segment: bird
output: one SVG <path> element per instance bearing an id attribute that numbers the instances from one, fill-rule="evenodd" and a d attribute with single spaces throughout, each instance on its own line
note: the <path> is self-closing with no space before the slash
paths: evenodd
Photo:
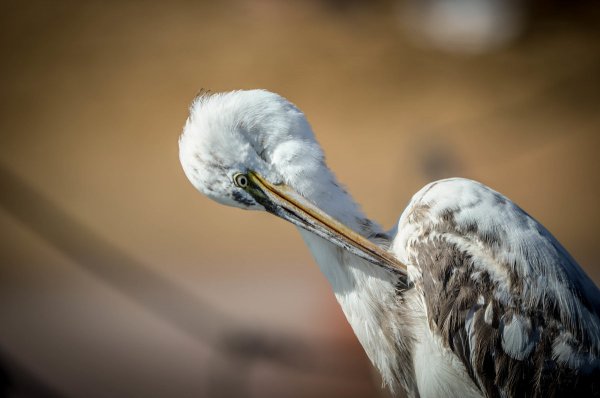
<path id="1" fill-rule="evenodd" d="M 228 206 L 271 213 L 295 225 L 333 291 L 355 335 L 391 393 L 419 397 L 529 397 L 600 396 L 600 290 L 552 234 L 507 197 L 478 182 L 463 178 L 451 178 L 429 183 L 414 195 L 393 229 L 387 232 L 366 216 L 326 164 L 324 154 L 303 111 L 282 96 L 262 89 L 216 93 L 204 92 L 194 98 L 179 141 L 179 158 L 185 175 L 198 191 L 215 201 Z"/>

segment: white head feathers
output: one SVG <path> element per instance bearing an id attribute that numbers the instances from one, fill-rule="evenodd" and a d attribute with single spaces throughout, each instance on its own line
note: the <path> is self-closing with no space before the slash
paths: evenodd
<path id="1" fill-rule="evenodd" d="M 187 177 L 198 190 L 210 198 L 223 204 L 248 209 L 264 209 L 247 192 L 233 185 L 233 176 L 237 173 L 256 172 L 275 185 L 282 182 L 293 188 L 297 193 L 314 202 L 319 202 L 327 210 L 340 213 L 356 214 L 359 210 L 350 197 L 340 188 L 331 172 L 325 164 L 324 156 L 308 122 L 301 111 L 286 99 L 276 94 L 263 90 L 251 90 L 201 95 L 191 104 L 190 113 L 179 142 L 180 160 Z M 327 202 L 336 201 L 335 209 L 328 209 Z"/>

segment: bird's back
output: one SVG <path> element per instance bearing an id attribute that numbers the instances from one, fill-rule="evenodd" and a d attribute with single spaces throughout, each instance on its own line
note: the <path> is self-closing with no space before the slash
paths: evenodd
<path id="1" fill-rule="evenodd" d="M 542 226 L 507 198 L 481 184 L 466 179 L 450 179 L 431 183 L 416 194 L 400 219 L 397 233 L 392 246 L 395 255 L 408 266 L 415 292 L 422 297 L 429 328 L 441 351 L 458 359 L 457 363 L 486 396 L 558 396 L 579 393 L 589 396 L 600 396 L 600 291 L 557 240 Z M 416 365 L 417 380 L 421 371 Z"/>

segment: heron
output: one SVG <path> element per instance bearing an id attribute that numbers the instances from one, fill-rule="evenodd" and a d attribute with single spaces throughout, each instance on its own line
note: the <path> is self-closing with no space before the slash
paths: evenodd
<path id="1" fill-rule="evenodd" d="M 179 140 L 179 157 L 185 174 L 195 188 L 218 203 L 243 209 L 267 211 L 295 225 L 329 284 L 348 321 L 371 362 L 379 370 L 384 384 L 394 395 L 404 391 L 409 397 L 505 397 L 600 396 L 600 290 L 561 244 L 543 226 L 505 196 L 480 183 L 460 177 L 431 182 L 414 195 L 391 231 L 386 231 L 368 218 L 330 170 L 306 116 L 293 104 L 278 94 L 261 89 L 201 94 L 191 103 L 189 115 Z"/>

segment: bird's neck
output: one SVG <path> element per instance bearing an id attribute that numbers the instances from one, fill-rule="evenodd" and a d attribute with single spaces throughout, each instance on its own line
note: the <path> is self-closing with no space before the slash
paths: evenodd
<path id="1" fill-rule="evenodd" d="M 367 290 L 371 286 L 360 283 L 361 279 L 372 279 L 387 285 L 394 283 L 397 278 L 394 274 L 380 267 L 363 260 L 330 242 L 307 231 L 300 229 L 302 236 L 309 248 L 320 268 L 329 281 L 338 299 L 353 290 Z M 367 218 L 353 199 L 341 186 L 327 168 L 316 180 L 312 180 L 312 184 L 307 184 L 306 187 L 299 186 L 295 187 L 318 208 L 344 225 L 368 239 L 383 234 L 381 227 Z"/>
<path id="2" fill-rule="evenodd" d="M 397 299 L 396 285 L 399 277 L 391 272 L 368 262 L 308 231 L 298 229 L 323 273 L 331 284 L 334 293 L 347 319 L 372 362 L 380 371 L 386 384 L 396 387 L 399 379 L 397 372 L 398 358 L 393 353 L 397 353 L 400 328 L 394 324 Z M 369 221 L 349 195 L 336 183 L 336 188 L 322 195 L 314 192 L 310 199 L 314 204 L 339 221 L 367 238 L 381 232 L 381 228 L 375 223 Z"/>
<path id="3" fill-rule="evenodd" d="M 363 213 L 358 205 L 337 180 L 333 173 L 325 166 L 323 165 L 313 170 L 298 175 L 288 183 L 294 190 L 313 203 L 318 208 L 341 223 L 362 235 L 367 237 L 371 234 L 375 234 L 381 232 L 380 226 L 370 221 Z"/>

